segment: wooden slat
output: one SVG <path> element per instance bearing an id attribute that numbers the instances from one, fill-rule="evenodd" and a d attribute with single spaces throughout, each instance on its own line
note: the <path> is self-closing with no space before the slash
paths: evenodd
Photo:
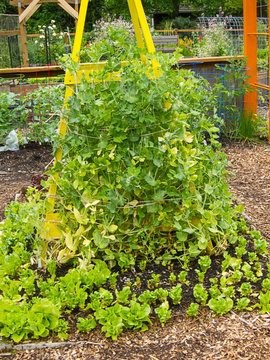
<path id="1" fill-rule="evenodd" d="M 33 1 L 31 0 L 10 0 L 10 5 L 17 6 L 19 1 L 21 2 L 21 6 L 23 7 L 26 7 L 28 5 Z M 56 0 L 40 0 L 41 3 L 46 3 L 50 2 L 55 3 L 58 1 Z M 75 4 L 76 0 L 66 0 L 67 2 L 67 3 L 71 4 Z M 82 0 L 78 0 L 79 5 L 81 1 Z"/>
<path id="2" fill-rule="evenodd" d="M 0 31 L 0 36 L 9 36 L 20 35 L 20 30 L 12 30 L 8 31 Z"/>
<path id="3" fill-rule="evenodd" d="M 56 65 L 57 66 L 44 66 L 32 67 L 14 68 L 0 69 L 0 78 L 19 78 L 22 76 L 26 78 L 40 78 L 53 76 L 57 76 L 63 74 L 65 74 L 65 72 L 60 66 Z"/>
<path id="4" fill-rule="evenodd" d="M 33 0 L 22 13 L 19 17 L 19 23 L 22 23 L 25 19 L 25 22 L 29 19 L 40 6 L 40 0 Z"/>
<path id="5" fill-rule="evenodd" d="M 153 36 L 153 41 L 155 45 L 173 45 L 177 46 L 178 44 L 178 36 Z"/>
<path id="6" fill-rule="evenodd" d="M 78 12 L 73 8 L 64 0 L 59 0 L 57 1 L 60 6 L 75 19 L 78 20 Z"/>
<path id="7" fill-rule="evenodd" d="M 19 77 L 22 75 L 26 78 L 35 78 L 52 76 L 56 76 L 65 73 L 63 69 L 57 65 L 52 66 L 44 66 L 32 67 L 14 68 L 0 69 L 0 78 L 10 78 Z M 191 65 L 196 63 L 202 65 L 208 63 L 217 63 L 228 62 L 232 60 L 240 60 L 245 58 L 245 56 L 239 56 L 235 57 L 231 56 L 219 56 L 221 57 L 197 58 L 183 58 L 178 60 L 178 65 L 185 64 L 183 65 L 191 64 Z M 80 71 L 85 73 L 93 71 L 100 71 L 104 66 L 104 62 L 92 64 L 80 64 Z"/>

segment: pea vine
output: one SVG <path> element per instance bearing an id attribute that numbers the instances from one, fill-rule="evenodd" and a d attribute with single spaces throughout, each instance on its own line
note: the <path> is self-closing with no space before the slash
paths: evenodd
<path id="1" fill-rule="evenodd" d="M 6 211 L 6 217 L 0 228 L 0 335 L 16 342 L 56 334 L 63 339 L 68 338 L 69 324 L 67 320 L 69 313 L 77 313 L 77 332 L 88 332 L 99 326 L 106 336 L 116 340 L 124 329 L 147 330 L 156 316 L 163 327 L 170 318 L 173 310 L 182 307 L 188 316 L 197 316 L 201 307 L 207 307 L 216 314 L 224 314 L 233 309 L 238 311 L 259 309 L 263 312 L 270 311 L 270 267 L 267 261 L 267 243 L 257 231 L 250 231 L 239 214 L 243 211 L 241 206 L 234 208 L 227 183 L 226 157 L 219 149 L 219 129 L 222 121 L 215 115 L 216 94 L 206 92 L 207 82 L 195 77 L 188 71 L 174 71 L 171 66 L 178 59 L 162 57 L 158 58 L 162 71 L 159 77 L 138 57 L 134 56 L 121 71 L 121 82 L 106 81 L 110 73 L 121 69 L 121 64 L 114 59 L 109 59 L 102 73 L 93 74 L 93 83 L 82 79 L 68 105 L 68 132 L 53 145 L 63 150 L 63 157 L 49 172 L 51 177 L 44 186 L 56 181 L 57 187 L 56 210 L 60 213 L 62 235 L 60 239 L 48 241 L 42 237 L 43 218 L 49 207 L 42 192 L 30 190 L 29 202 L 21 204 L 14 201 Z M 44 270 L 40 261 L 45 247 L 47 251 Z M 162 274 L 165 267 L 166 277 Z"/>

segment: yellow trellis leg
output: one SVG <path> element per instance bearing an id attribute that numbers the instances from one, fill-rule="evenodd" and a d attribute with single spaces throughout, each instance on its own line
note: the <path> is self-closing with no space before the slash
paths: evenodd
<path id="1" fill-rule="evenodd" d="M 49 187 L 48 201 L 50 205 L 49 211 L 46 215 L 44 226 L 44 236 L 49 239 L 52 238 L 59 238 L 61 233 L 57 226 L 60 221 L 59 217 L 54 212 L 55 199 L 57 191 L 57 186 L 55 182 L 59 176 L 57 173 L 54 177 L 54 183 Z M 78 63 L 82 39 L 88 5 L 89 0 L 82 0 L 81 3 L 77 26 L 76 31 L 73 48 L 72 55 L 72 60 Z M 65 117 L 61 117 L 59 125 L 59 134 L 60 138 L 66 134 L 67 128 L 67 114 L 65 114 Z M 67 103 L 69 98 L 73 96 L 74 88 L 73 84 L 66 87 L 65 98 L 63 108 L 67 110 Z M 55 156 L 55 161 L 61 161 L 62 157 L 62 152 L 61 148 L 57 148 Z M 69 72 L 66 72 L 65 79 L 65 84 L 70 77 Z"/>
<path id="2" fill-rule="evenodd" d="M 142 48 L 146 47 L 149 53 L 155 53 L 155 48 L 142 5 L 141 0 L 127 0 L 135 32 L 137 42 L 139 47 Z M 57 190 L 57 186 L 56 182 L 59 176 L 58 172 L 54 177 L 54 183 L 49 187 L 48 201 L 50 205 L 50 208 L 46 215 L 44 226 L 44 231 L 43 236 L 47 239 L 56 239 L 61 236 L 61 232 L 56 225 L 62 221 L 54 210 L 55 201 Z M 101 69 L 105 65 L 102 63 L 97 63 L 95 64 L 81 65 L 79 69 L 74 76 L 67 72 L 65 78 L 65 85 L 67 86 L 65 96 L 64 109 L 68 110 L 67 102 L 69 98 L 73 96 L 74 86 L 76 83 L 80 83 L 80 75 L 86 75 L 97 69 Z M 89 0 L 82 0 L 81 3 L 74 44 L 72 55 L 72 60 L 78 63 L 78 55 L 80 51 L 86 15 Z M 67 128 L 67 112 L 64 117 L 61 118 L 59 126 L 59 134 L 60 138 L 65 135 Z M 157 60 L 153 59 L 152 64 L 155 76 L 159 76 L 161 73 L 159 69 L 159 64 Z M 62 152 L 61 148 L 58 148 L 55 157 L 55 163 L 62 160 Z M 115 76 L 119 73 L 115 73 L 107 80 L 120 81 L 119 77 Z M 44 244 L 43 255 L 46 256 L 47 247 L 47 243 Z M 125 66 L 124 61 L 121 66 Z"/>
<path id="3" fill-rule="evenodd" d="M 152 54 L 156 52 L 152 37 L 150 31 L 146 18 L 142 4 L 140 0 L 128 0 L 128 4 L 134 28 L 136 39 L 139 47 L 144 49 L 144 40 L 148 52 Z M 152 62 L 153 69 L 156 76 L 160 76 L 160 73 L 156 71 L 159 67 L 159 64 L 157 60 L 153 59 Z"/>

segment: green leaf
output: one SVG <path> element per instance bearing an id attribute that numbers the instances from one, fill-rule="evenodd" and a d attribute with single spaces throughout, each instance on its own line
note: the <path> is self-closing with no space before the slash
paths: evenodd
<path id="1" fill-rule="evenodd" d="M 144 178 L 149 185 L 154 187 L 155 186 L 157 185 L 157 181 L 155 180 L 151 174 L 146 174 Z"/>
<path id="2" fill-rule="evenodd" d="M 110 243 L 110 239 L 103 237 L 101 233 L 98 231 L 97 230 L 94 234 L 94 242 L 97 247 L 101 249 L 102 249 L 106 248 L 109 244 Z"/>
<path id="3" fill-rule="evenodd" d="M 153 196 L 153 200 L 158 201 L 163 200 L 164 196 L 166 193 L 166 191 L 164 190 L 160 190 L 156 192 Z"/>

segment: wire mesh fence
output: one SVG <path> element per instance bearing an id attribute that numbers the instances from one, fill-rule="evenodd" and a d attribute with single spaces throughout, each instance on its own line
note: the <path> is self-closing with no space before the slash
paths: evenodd
<path id="1" fill-rule="evenodd" d="M 11 67 L 20 66 L 21 62 L 20 49 L 19 26 L 19 19 L 18 15 L 0 14 L 0 68 L 6 68 Z"/>

